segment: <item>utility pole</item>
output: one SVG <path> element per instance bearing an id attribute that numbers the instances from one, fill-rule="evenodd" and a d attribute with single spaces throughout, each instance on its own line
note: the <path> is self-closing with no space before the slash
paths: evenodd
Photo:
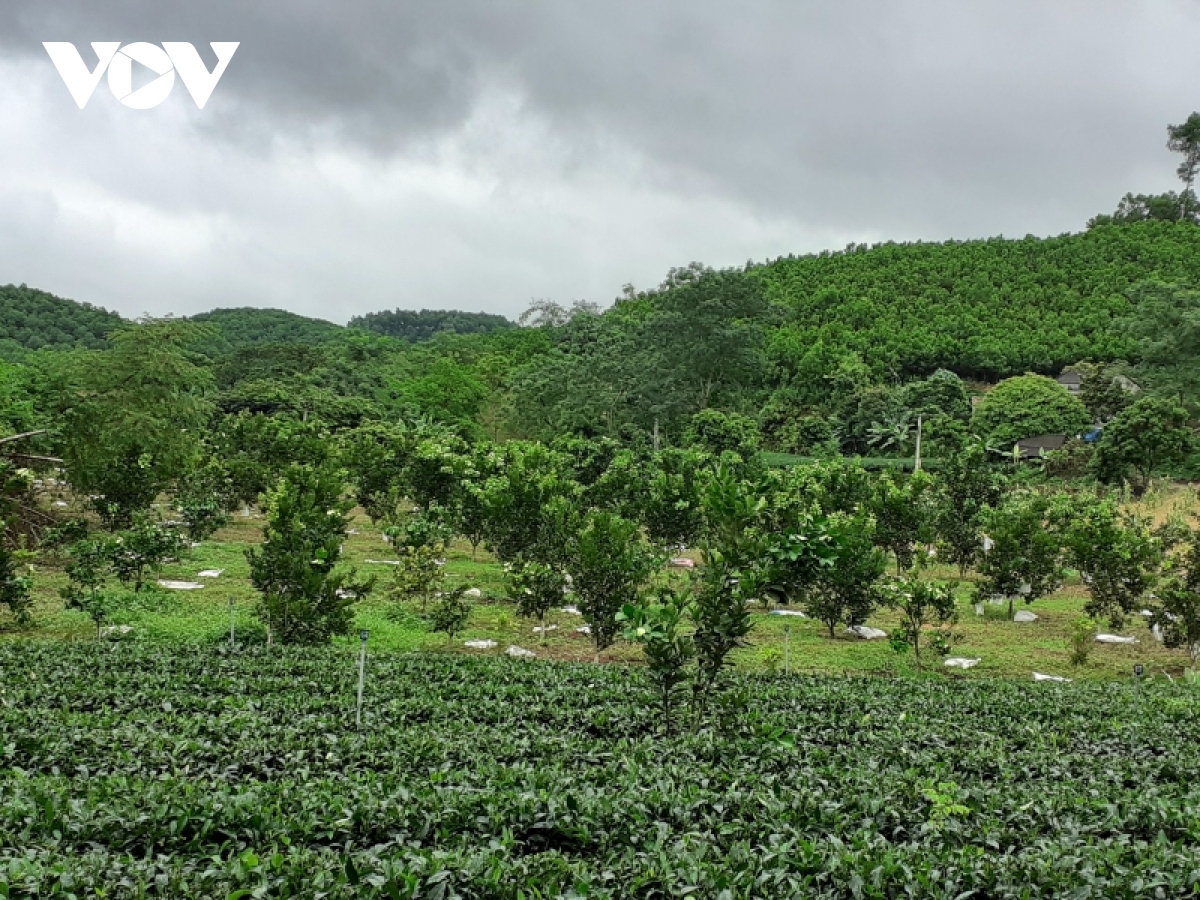
<path id="1" fill-rule="evenodd" d="M 915 453 L 914 473 L 921 471 L 921 446 L 922 438 L 923 416 L 918 414 Z"/>

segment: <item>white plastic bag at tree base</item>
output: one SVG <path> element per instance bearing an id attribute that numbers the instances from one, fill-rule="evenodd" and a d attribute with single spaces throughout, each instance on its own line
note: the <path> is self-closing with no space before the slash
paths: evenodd
<path id="1" fill-rule="evenodd" d="M 863 625 L 855 625 L 847 628 L 847 633 L 853 634 L 865 640 L 869 640 L 885 638 L 888 636 L 886 632 L 880 629 L 873 628 Z"/>
<path id="2" fill-rule="evenodd" d="M 557 630 L 558 626 L 554 624 L 544 626 L 533 626 L 533 633 L 540 633 L 552 631 Z"/>
<path id="3" fill-rule="evenodd" d="M 585 635 L 591 635 L 591 630 L 590 625 L 584 625 L 576 628 L 574 632 Z"/>
<path id="4" fill-rule="evenodd" d="M 779 616 L 785 616 L 803 618 L 809 618 L 804 612 L 797 610 L 782 610 L 778 609 L 773 611 L 769 614 Z"/>
<path id="5" fill-rule="evenodd" d="M 165 588 L 175 590 L 192 590 L 203 589 L 206 585 L 196 582 L 165 580 L 160 580 L 156 583 Z"/>
<path id="6" fill-rule="evenodd" d="M 497 646 L 497 642 L 493 640 L 469 640 L 464 643 L 464 646 L 472 649 L 487 650 L 495 648 Z"/>
<path id="7" fill-rule="evenodd" d="M 583 615 L 576 606 L 570 605 L 565 607 L 560 608 L 560 612 L 571 615 Z"/>
<path id="8" fill-rule="evenodd" d="M 1019 610 L 1014 614 L 1013 621 L 1020 623 L 1029 623 L 1037 621 L 1039 619 L 1038 615 L 1027 610 Z"/>
<path id="9" fill-rule="evenodd" d="M 510 645 L 505 652 L 508 656 L 515 658 L 535 658 L 536 654 L 532 651 L 520 647 L 515 645 Z"/>
<path id="10" fill-rule="evenodd" d="M 1095 640 L 1098 642 L 1108 644 L 1134 644 L 1138 643 L 1138 638 L 1130 636 L 1128 637 L 1109 634 L 1097 634 Z"/>
<path id="11" fill-rule="evenodd" d="M 197 573 L 197 577 L 204 578 L 215 578 L 221 576 L 225 569 L 206 569 Z"/>
<path id="12" fill-rule="evenodd" d="M 688 568 L 695 568 L 695 562 L 689 558 L 681 557 L 677 557 L 669 559 L 669 565 L 673 567 Z"/>
<path id="13" fill-rule="evenodd" d="M 968 669 L 978 664 L 982 660 L 978 658 L 948 658 L 944 660 L 944 666 L 949 667 L 955 667 L 963 669 Z"/>
<path id="14" fill-rule="evenodd" d="M 356 529 L 348 529 L 346 533 L 348 534 L 346 535 L 356 535 L 360 532 Z"/>
<path id="15" fill-rule="evenodd" d="M 1033 672 L 1033 680 L 1036 682 L 1047 682 L 1070 683 L 1071 679 L 1061 676 Z"/>
<path id="16" fill-rule="evenodd" d="M 470 588 L 464 592 L 464 597 L 475 598 L 482 598 L 482 591 L 478 588 Z"/>
<path id="17" fill-rule="evenodd" d="M 1164 640 L 1160 625 L 1154 624 L 1151 629 L 1152 634 L 1157 642 L 1162 643 Z"/>

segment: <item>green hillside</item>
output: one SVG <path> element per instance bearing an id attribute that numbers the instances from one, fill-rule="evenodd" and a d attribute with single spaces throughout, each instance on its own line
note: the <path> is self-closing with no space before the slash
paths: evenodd
<path id="1" fill-rule="evenodd" d="M 335 339 L 346 330 L 342 327 L 328 321 L 306 317 L 284 310 L 243 307 L 239 308 L 220 308 L 190 317 L 191 321 L 215 327 L 220 333 L 220 338 L 210 350 L 215 353 L 229 353 L 243 348 L 274 344 L 291 344 L 310 345 L 319 344 Z"/>
<path id="2" fill-rule="evenodd" d="M 1139 282 L 1153 279 L 1200 285 L 1200 229 L 1189 223 L 1145 222 L 1097 229 L 1058 237 L 852 246 L 843 251 L 780 259 L 751 270 L 750 275 L 764 284 L 767 298 L 780 304 L 786 323 L 769 339 L 773 357 L 785 365 L 797 361 L 818 340 L 827 346 L 857 351 L 874 371 L 905 376 L 923 375 L 944 367 L 966 377 L 993 379 L 1030 370 L 1048 373 L 1087 357 L 1110 359 L 1128 354 L 1131 348 L 1112 328 L 1113 319 L 1131 309 L 1124 292 Z"/>
<path id="3" fill-rule="evenodd" d="M 83 347 L 95 349 L 107 346 L 105 335 L 124 321 L 119 315 L 89 304 L 66 299 L 25 285 L 0 285 L 0 358 L 17 359 L 27 350 Z"/>

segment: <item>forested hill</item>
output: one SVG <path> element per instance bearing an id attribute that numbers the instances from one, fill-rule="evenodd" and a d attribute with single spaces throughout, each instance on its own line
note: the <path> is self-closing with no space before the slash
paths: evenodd
<path id="1" fill-rule="evenodd" d="M 397 309 L 392 311 L 382 311 L 355 317 L 350 320 L 349 327 L 373 331 L 387 336 L 412 342 L 426 341 L 441 333 L 468 334 L 478 334 L 517 327 L 515 323 L 500 315 L 486 313 L 423 309 L 418 312 Z"/>
<path id="2" fill-rule="evenodd" d="M 1113 319 L 1130 311 L 1129 289 L 1143 281 L 1158 280 L 1200 287 L 1200 229 L 1190 223 L 1148 222 L 1105 227 L 1059 237 L 853 246 L 842 252 L 784 258 L 749 270 L 765 287 L 767 298 L 781 304 L 788 322 L 769 337 L 772 354 L 778 362 L 798 361 L 818 340 L 828 348 L 857 351 L 874 371 L 905 376 L 925 375 L 941 367 L 968 376 L 992 379 L 1030 370 L 1049 373 L 1084 358 L 1111 359 L 1129 354 L 1131 348 L 1112 327 Z"/>
<path id="3" fill-rule="evenodd" d="M 118 314 L 88 304 L 62 298 L 34 288 L 9 284 L 0 286 L 0 358 L 19 359 L 27 350 L 81 347 L 96 349 L 107 345 L 105 335 L 124 321 Z"/>
<path id="4" fill-rule="evenodd" d="M 285 310 L 244 308 L 220 308 L 190 317 L 191 321 L 214 327 L 220 335 L 209 349 L 213 354 L 230 352 L 249 347 L 278 344 L 315 345 L 332 340 L 345 331 L 343 327 L 324 320 L 305 317 Z"/>

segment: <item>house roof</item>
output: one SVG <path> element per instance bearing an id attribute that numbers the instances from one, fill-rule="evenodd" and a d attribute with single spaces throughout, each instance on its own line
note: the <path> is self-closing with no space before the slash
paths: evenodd
<path id="1" fill-rule="evenodd" d="M 1068 439 L 1066 434 L 1042 434 L 1019 440 L 1016 445 L 1022 458 L 1037 458 L 1050 451 L 1061 449 Z"/>

